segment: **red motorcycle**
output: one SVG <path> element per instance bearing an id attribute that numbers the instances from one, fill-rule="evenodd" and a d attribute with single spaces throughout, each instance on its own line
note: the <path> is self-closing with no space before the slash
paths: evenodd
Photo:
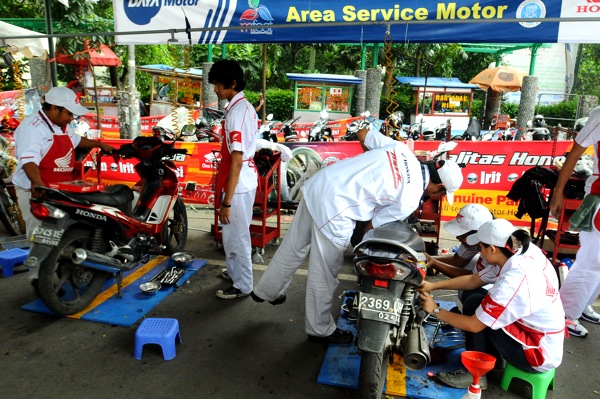
<path id="1" fill-rule="evenodd" d="M 165 142 L 156 136 L 146 137 L 135 137 L 132 143 L 123 145 L 113 155 L 116 168 L 120 159 L 134 158 L 140 161 L 134 166 L 141 180 L 132 188 L 122 184 L 106 186 L 101 183 L 100 155 L 97 159 L 98 183 L 92 183 L 79 180 L 54 184 L 40 189 L 40 196 L 31 199 L 31 212 L 43 222 L 34 230 L 30 252 L 25 264 L 37 274 L 32 283 L 37 293 L 50 310 L 61 315 L 75 314 L 86 308 L 101 291 L 105 280 L 112 275 L 116 275 L 119 296 L 121 295 L 122 273 L 148 261 L 150 255 L 162 252 L 169 254 L 183 250 L 186 244 L 188 223 L 185 205 L 179 195 L 175 161 L 184 159 L 187 150 L 174 148 L 175 141 Z M 189 125 L 182 129 L 182 135 L 195 135 L 195 126 Z"/>

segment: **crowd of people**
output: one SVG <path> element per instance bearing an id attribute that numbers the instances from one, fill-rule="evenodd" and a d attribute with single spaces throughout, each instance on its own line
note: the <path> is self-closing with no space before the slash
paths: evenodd
<path id="1" fill-rule="evenodd" d="M 302 187 L 303 196 L 287 233 L 260 280 L 254 283 L 249 229 L 257 184 L 257 172 L 253 160 L 256 147 L 257 112 L 264 104 L 253 105 L 244 96 L 244 72 L 236 61 L 220 60 L 213 65 L 207 77 L 219 99 L 228 101 L 225 113 L 220 165 L 217 176 L 216 211 L 221 224 L 226 263 L 222 276 L 231 281 L 230 286 L 215 293 L 221 299 L 235 299 L 251 296 L 254 301 L 282 305 L 286 300 L 286 292 L 297 269 L 308 259 L 308 273 L 305 302 L 305 330 L 309 340 L 322 343 L 350 344 L 354 338 L 352 333 L 338 328 L 331 312 L 345 253 L 358 223 L 367 230 L 411 216 L 426 198 L 440 199 L 444 196 L 451 205 L 454 193 L 461 188 L 463 176 L 459 165 L 452 160 L 420 161 L 406 145 L 374 130 L 359 130 L 358 138 L 364 150 L 362 154 L 336 163 L 318 171 Z M 552 214 L 559 215 L 562 204 L 562 192 L 578 159 L 588 146 L 594 146 L 594 175 L 589 179 L 581 217 L 587 221 L 580 234 L 581 246 L 567 279 L 560 288 L 554 267 L 525 231 L 516 228 L 507 220 L 494 218 L 488 208 L 477 204 L 465 205 L 444 228 L 461 243 L 454 254 L 427 257 L 427 265 L 448 277 L 435 282 L 425 281 L 419 288 L 422 308 L 439 320 L 466 332 L 466 349 L 489 353 L 528 373 L 539 373 L 559 366 L 562 360 L 565 328 L 574 336 L 583 337 L 589 333 L 578 319 L 600 324 L 600 317 L 591 306 L 600 293 L 600 257 L 594 249 L 600 246 L 600 216 L 598 212 L 598 144 L 600 138 L 600 107 L 593 111 L 587 124 L 578 135 L 561 171 L 550 205 Z M 65 87 L 55 87 L 46 93 L 42 110 L 24 120 L 15 132 L 15 152 L 19 164 L 13 179 L 29 237 L 37 222 L 29 211 L 29 199 L 37 194 L 35 189 L 56 181 L 71 179 L 75 147 L 98 147 L 107 152 L 114 150 L 110 145 L 74 134 L 71 121 L 88 110 L 78 104 L 76 93 Z M 460 305 L 450 311 L 439 308 L 430 293 L 440 289 L 459 290 Z M 472 383 L 471 375 L 464 369 L 439 374 L 438 379 L 449 386 L 463 388 Z M 488 383 L 483 377 L 482 388 Z"/>

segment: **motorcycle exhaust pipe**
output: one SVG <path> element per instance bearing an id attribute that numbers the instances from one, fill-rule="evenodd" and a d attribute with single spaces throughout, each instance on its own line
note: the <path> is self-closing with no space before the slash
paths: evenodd
<path id="1" fill-rule="evenodd" d="M 427 366 L 431 362 L 431 357 L 429 349 L 429 345 L 427 340 L 424 327 L 420 324 L 418 327 L 411 330 L 408 334 L 403 350 L 405 366 L 409 369 L 414 370 L 420 370 Z"/>
<path id="2" fill-rule="evenodd" d="M 82 248 L 76 248 L 71 255 L 71 259 L 73 263 L 96 269 L 103 271 L 115 273 L 123 269 L 123 264 L 118 260 L 108 256 Z"/>

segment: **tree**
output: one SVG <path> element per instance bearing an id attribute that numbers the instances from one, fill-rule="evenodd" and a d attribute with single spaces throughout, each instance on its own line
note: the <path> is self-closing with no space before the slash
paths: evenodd
<path id="1" fill-rule="evenodd" d="M 592 95 L 600 97 L 600 63 L 597 61 L 600 60 L 600 44 L 580 44 L 582 47 L 579 59 L 579 67 L 577 71 L 577 78 L 574 90 L 575 94 L 586 95 Z"/>

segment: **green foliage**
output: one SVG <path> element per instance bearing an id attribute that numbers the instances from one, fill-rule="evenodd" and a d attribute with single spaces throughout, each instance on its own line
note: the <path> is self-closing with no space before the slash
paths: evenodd
<path id="1" fill-rule="evenodd" d="M 384 95 L 382 95 L 380 103 L 379 118 L 384 119 L 391 113 L 400 111 L 404 114 L 405 118 L 404 117 L 405 122 L 409 122 L 411 113 L 414 112 L 415 107 L 413 103 L 413 99 L 412 88 L 408 85 L 400 85 L 395 87 L 396 93 L 391 99 L 391 101 Z"/>
<path id="2" fill-rule="evenodd" d="M 484 119 L 483 118 L 483 104 L 484 104 L 483 100 L 477 99 L 474 98 L 472 102 L 471 111 L 471 117 L 476 117 L 480 120 Z"/>
<path id="3" fill-rule="evenodd" d="M 576 94 L 585 95 L 594 95 L 600 98 L 600 63 L 597 61 L 600 60 L 600 44 L 579 44 L 582 46 L 579 61 L 579 65 L 577 78 L 574 91 Z"/>
<path id="4" fill-rule="evenodd" d="M 517 118 L 519 106 L 519 104 L 517 103 L 502 102 L 500 108 L 500 113 L 504 115 L 505 114 L 511 115 L 510 116 L 510 118 L 513 119 Z"/>
<path id="5" fill-rule="evenodd" d="M 292 118 L 294 101 L 294 90 L 287 90 L 274 88 L 272 89 L 267 89 L 266 94 L 266 110 L 267 114 L 271 113 L 274 115 L 273 119 L 281 121 Z M 254 100 L 250 100 L 250 96 L 245 92 L 251 102 L 258 100 L 258 92 Z"/>
<path id="6" fill-rule="evenodd" d="M 568 125 L 571 126 L 576 116 L 578 102 L 575 99 L 570 101 L 565 101 L 555 104 L 536 107 L 535 114 L 539 114 L 543 115 L 547 125 L 555 126 L 559 123 L 564 126 Z"/>

